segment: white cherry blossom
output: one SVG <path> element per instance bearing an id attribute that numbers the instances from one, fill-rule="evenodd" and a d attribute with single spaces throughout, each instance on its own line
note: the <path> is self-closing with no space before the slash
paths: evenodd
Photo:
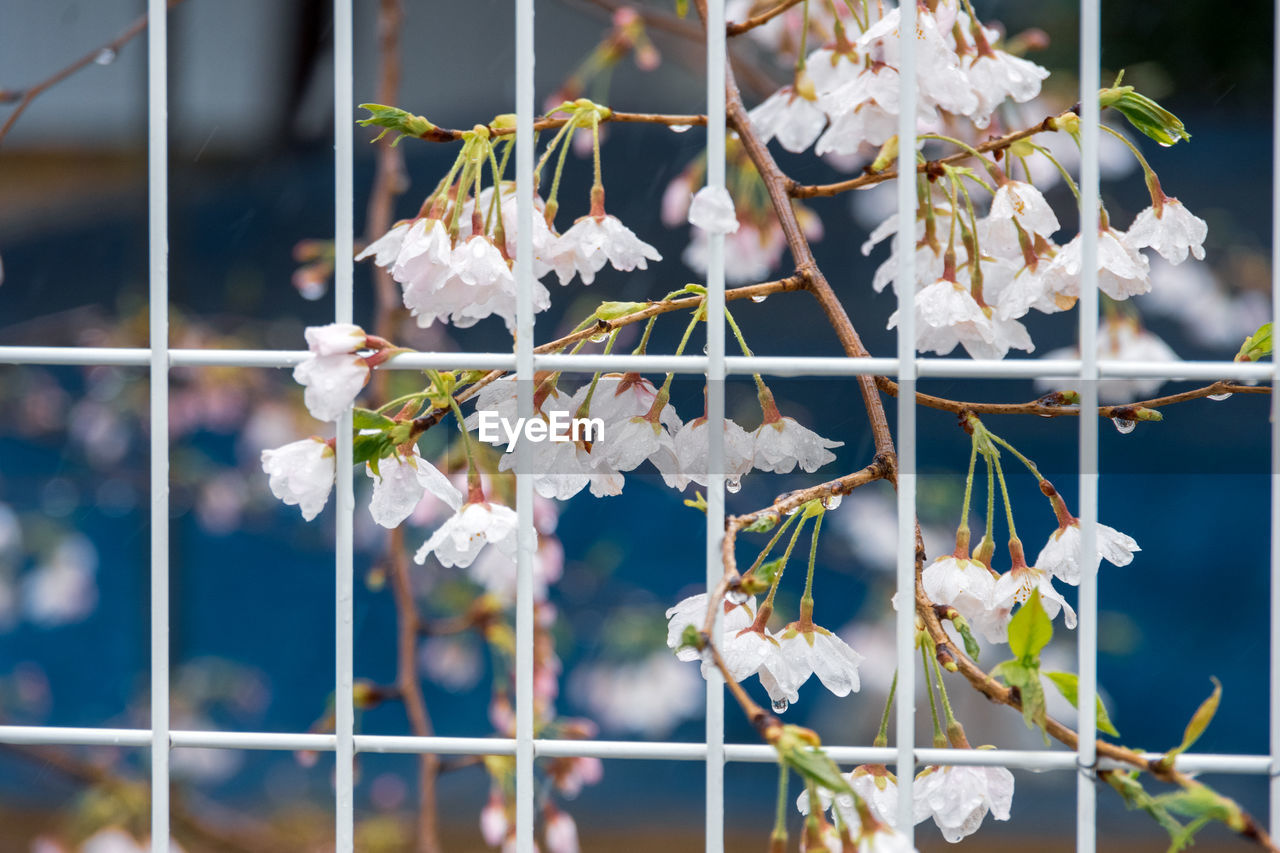
<path id="1" fill-rule="evenodd" d="M 402 248 L 406 236 L 414 223 L 406 220 L 397 223 L 383 235 L 368 245 L 365 249 L 355 256 L 355 260 L 363 260 L 373 255 L 375 265 L 385 268 L 394 263 Z"/>
<path id="2" fill-rule="evenodd" d="M 1159 212 L 1153 207 L 1148 207 L 1139 213 L 1124 236 L 1123 241 L 1131 249 L 1151 248 L 1170 263 L 1179 264 L 1186 260 L 1189 253 L 1198 260 L 1204 259 L 1203 243 L 1207 236 L 1208 227 L 1205 221 L 1194 215 L 1178 199 L 1165 197 Z"/>
<path id="3" fill-rule="evenodd" d="M 973 358 L 1003 358 L 1010 349 L 1032 351 L 1034 346 L 1024 326 L 1016 320 L 1003 320 L 989 307 L 979 306 L 969 289 L 957 282 L 942 278 L 915 294 L 917 349 L 923 352 L 933 351 L 941 355 L 947 355 L 960 343 Z M 898 315 L 896 311 L 889 318 L 888 329 L 897 327 Z"/>
<path id="4" fill-rule="evenodd" d="M 465 568 L 470 566 L 485 545 L 491 544 L 506 557 L 514 561 L 516 555 L 518 522 L 516 514 L 509 506 L 483 501 L 472 501 L 462 505 L 419 549 L 413 558 L 418 565 L 424 564 L 428 555 L 433 553 L 443 566 Z"/>
<path id="5" fill-rule="evenodd" d="M 753 128 L 762 143 L 766 144 L 776 137 L 783 148 L 793 153 L 803 152 L 816 140 L 826 123 L 826 116 L 815 100 L 795 91 L 792 86 L 784 86 L 748 113 Z"/>
<path id="6" fill-rule="evenodd" d="M 803 627 L 798 623 L 792 623 L 780 634 L 781 653 L 789 665 L 793 675 L 802 684 L 811 675 L 816 675 L 824 686 L 837 696 L 842 697 L 860 689 L 858 668 L 864 657 L 855 651 L 836 635 L 817 625 Z"/>
<path id="7" fill-rule="evenodd" d="M 337 421 L 352 403 L 368 380 L 370 369 L 364 358 L 354 354 L 337 354 L 322 356 L 311 356 L 295 366 L 292 376 L 295 381 L 304 386 L 304 400 L 307 408 L 314 418 L 324 421 Z"/>
<path id="8" fill-rule="evenodd" d="M 1113 299 L 1121 300 L 1150 291 L 1149 266 L 1147 259 L 1136 250 L 1125 245 L 1123 235 L 1111 228 L 1099 228 L 1097 251 L 1098 272 L 1097 279 L 1099 289 Z M 1078 234 L 1057 253 L 1046 272 L 1052 291 L 1078 297 L 1082 265 L 1082 237 Z"/>
<path id="9" fill-rule="evenodd" d="M 1099 360 L 1133 361 L 1150 363 L 1179 361 L 1177 354 L 1160 338 L 1143 327 L 1133 317 L 1113 317 L 1104 320 L 1097 333 L 1097 350 Z M 1128 402 L 1150 396 L 1158 391 L 1167 380 L 1159 377 L 1133 377 L 1135 378 L 1101 380 L 1098 385 L 1099 399 L 1107 403 Z M 1041 377 L 1036 379 L 1036 387 L 1051 391 L 1075 380 L 1067 377 Z M 1069 347 L 1047 352 L 1045 359 L 1071 359 L 1079 357 L 1079 347 Z"/>
<path id="10" fill-rule="evenodd" d="M 441 220 L 424 218 L 414 221 L 402 238 L 399 250 L 389 264 L 382 261 L 390 255 L 389 251 L 378 251 L 375 261 L 379 266 L 388 267 L 394 279 L 401 284 L 407 308 L 411 306 L 411 301 L 419 301 L 437 290 L 452 273 L 452 242 Z"/>
<path id="11" fill-rule="evenodd" d="M 1021 181 L 1008 180 L 998 188 L 992 200 L 988 215 L 979 224 L 979 238 L 981 247 L 984 252 L 1007 256 L 1016 256 L 1022 253 L 1015 223 L 1028 235 L 1037 234 L 1047 239 L 1059 230 L 1060 224 L 1054 212 L 1039 190 L 1032 185 Z"/>
<path id="12" fill-rule="evenodd" d="M 547 818 L 544 829 L 544 836 L 548 853 L 578 853 L 579 847 L 577 828 L 575 823 L 570 815 L 562 810 L 557 809 Z"/>
<path id="13" fill-rule="evenodd" d="M 304 335 L 310 353 L 319 357 L 355 353 L 366 346 L 367 335 L 361 327 L 347 323 L 335 323 L 322 326 L 305 328 Z"/>
<path id="14" fill-rule="evenodd" d="M 408 455 L 397 454 L 380 460 L 376 475 L 370 463 L 365 465 L 367 475 L 375 481 L 369 509 L 376 523 L 386 528 L 395 528 L 411 515 L 426 492 L 430 493 L 456 511 L 462 505 L 462 494 L 436 467 L 420 456 L 415 446 Z"/>
<path id="15" fill-rule="evenodd" d="M 1053 585 L 1051 576 L 1047 571 L 1015 561 L 1015 565 L 997 580 L 992 594 L 992 610 L 1000 612 L 1011 612 L 1015 604 L 1025 603 L 1034 591 L 1039 591 L 1042 606 L 1050 619 L 1054 619 L 1060 611 L 1064 613 L 1064 623 L 1068 629 L 1075 629 L 1077 621 L 1075 612 Z M 1004 626 L 1004 637 L 1007 637 L 1007 621 Z M 997 642 L 1005 641 L 1002 636 Z"/>
<path id="16" fill-rule="evenodd" d="M 1068 524 L 1055 530 L 1039 554 L 1035 562 L 1036 566 L 1071 585 L 1078 585 L 1081 577 L 1082 553 L 1081 531 L 1078 519 L 1072 519 Z M 1095 571 L 1099 568 L 1103 558 L 1119 568 L 1132 563 L 1134 554 L 1141 549 L 1133 538 L 1099 522 L 1096 526 L 1097 555 L 1094 566 Z"/>
<path id="17" fill-rule="evenodd" d="M 986 128 L 994 111 L 1007 97 L 1019 103 L 1027 102 L 1039 95 L 1042 81 L 1048 78 L 1049 71 L 1033 62 L 997 49 L 992 49 L 983 45 L 979 46 L 980 55 L 964 67 L 977 99 L 977 106 L 968 114 L 979 128 Z"/>
<path id="18" fill-rule="evenodd" d="M 975 629 L 980 631 L 992 642 L 1001 642 L 1007 634 L 1007 624 L 993 612 L 992 603 L 996 580 L 989 569 L 980 561 L 948 554 L 935 560 L 923 570 L 921 579 L 926 596 L 936 604 L 953 606 Z"/>
<path id="19" fill-rule="evenodd" d="M 754 433 L 754 466 L 761 470 L 776 473 L 789 473 L 798 466 L 809 474 L 837 458 L 829 449 L 843 446 L 843 442 L 828 440 L 800 424 L 793 418 L 780 416 L 771 398 L 767 401 L 765 421 Z"/>
<path id="20" fill-rule="evenodd" d="M 997 767 L 942 766 L 928 768 L 917 777 L 913 790 L 914 819 L 917 824 L 931 817 L 948 842 L 956 843 L 977 831 L 989 812 L 996 820 L 1009 821 L 1015 780 L 1008 769 Z"/>
<path id="21" fill-rule="evenodd" d="M 336 466 L 335 452 L 324 439 L 308 438 L 273 449 L 262 450 L 261 461 L 271 492 L 287 505 L 298 505 L 306 522 L 314 519 L 325 506 L 334 481 Z"/>
<path id="22" fill-rule="evenodd" d="M 739 230 L 739 223 L 731 196 L 725 188 L 720 186 L 704 186 L 694 196 L 689 208 L 688 219 L 691 224 L 710 233 L 719 234 L 729 234 Z"/>
<path id="23" fill-rule="evenodd" d="M 723 637 L 719 650 L 732 677 L 740 682 L 756 674 L 773 701 L 787 704 L 797 700 L 799 684 L 803 682 L 793 671 L 789 662 L 782 654 L 777 636 L 767 628 L 754 628 L 756 614 L 753 599 L 740 606 L 727 605 L 722 622 Z M 689 647 L 678 649 L 686 627 L 691 625 L 700 631 L 704 625 L 708 598 L 705 592 L 685 599 L 668 610 L 668 646 L 678 650 L 677 655 L 681 660 L 702 660 L 702 672 L 705 678 L 714 666 L 710 661 L 703 659 L 697 650 Z"/>
<path id="24" fill-rule="evenodd" d="M 873 817 L 889 827 L 896 827 L 898 791 L 895 777 L 882 765 L 861 765 L 844 775 L 851 787 L 868 807 Z M 857 826 L 860 821 L 853 797 L 843 793 L 833 796 L 827 789 L 818 787 L 819 798 L 824 811 L 829 811 L 834 807 L 846 824 Z M 801 814 L 808 815 L 810 808 L 810 793 L 806 790 L 801 792 L 796 801 L 797 808 Z"/>
<path id="25" fill-rule="evenodd" d="M 561 284 L 566 284 L 576 272 L 583 284 L 591 285 L 597 273 L 608 263 L 619 271 L 631 271 L 635 269 L 647 269 L 647 261 L 661 261 L 661 256 L 655 248 L 641 240 L 614 216 L 602 214 L 598 216 L 587 216 L 580 219 L 557 240 L 548 259 L 554 268 Z"/>
<path id="26" fill-rule="evenodd" d="M 708 481 L 710 433 L 707 428 L 708 421 L 704 416 L 685 424 L 673 437 L 674 450 L 681 474 L 689 480 L 705 487 Z M 755 452 L 754 438 L 732 420 L 725 418 L 724 423 L 722 469 L 719 473 L 724 473 L 729 491 L 736 491 L 742 476 L 752 469 Z"/>

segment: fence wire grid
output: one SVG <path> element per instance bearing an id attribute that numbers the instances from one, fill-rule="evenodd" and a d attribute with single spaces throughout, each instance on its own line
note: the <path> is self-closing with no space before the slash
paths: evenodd
<path id="1" fill-rule="evenodd" d="M 168 372 L 173 367 L 289 367 L 304 359 L 306 351 L 172 349 L 168 347 L 168 88 L 166 0 L 148 0 L 149 348 L 0 346 L 0 364 L 147 366 L 150 381 L 150 729 L 0 726 L 0 743 L 150 748 L 152 851 L 170 850 L 170 752 L 173 748 L 334 751 L 336 758 L 334 809 L 336 851 L 354 851 L 354 755 L 368 753 L 515 756 L 517 852 L 535 851 L 534 762 L 539 756 L 703 762 L 706 776 L 705 850 L 724 851 L 724 763 L 774 761 L 777 755 L 768 745 L 724 743 L 724 683 L 714 669 L 707 678 L 705 740 L 700 743 L 536 739 L 533 735 L 533 489 L 529 476 L 517 476 L 517 513 L 520 519 L 516 613 L 516 738 L 476 738 L 357 735 L 353 728 L 353 483 L 351 411 L 338 422 L 336 493 L 334 734 L 171 730 L 169 702 L 169 471 Z M 1265 381 L 1280 393 L 1280 363 L 1100 361 L 1097 355 L 1097 231 L 1083 228 L 1079 310 L 1080 359 L 1004 361 L 916 357 L 913 310 L 900 310 L 896 358 L 757 357 L 725 355 L 724 237 L 711 234 L 707 278 L 707 347 L 705 356 L 537 355 L 533 353 L 532 197 L 521 193 L 518 212 L 516 352 L 402 354 L 381 369 L 504 369 L 516 374 L 521 418 L 531 416 L 534 370 L 676 372 L 706 377 L 710 445 L 706 520 L 706 572 L 709 587 L 720 580 L 725 484 L 722 465 L 725 376 L 754 373 L 777 376 L 894 376 L 904 388 L 897 398 L 898 490 L 897 589 L 911 597 L 914 590 L 916 471 L 915 381 L 921 377 L 1005 378 L 1078 377 L 1081 412 L 1096 410 L 1099 378 L 1226 379 Z M 1078 589 L 1079 745 L 1076 750 L 958 750 L 915 747 L 914 611 L 903 607 L 896 615 L 897 703 L 894 747 L 826 746 L 837 763 L 894 763 L 899 785 L 899 831 L 913 839 L 912 786 L 915 767 L 937 763 L 1075 772 L 1077 780 L 1075 847 L 1081 853 L 1096 850 L 1096 770 L 1117 766 L 1096 756 L 1098 595 L 1096 573 L 1084 569 Z M 333 0 L 334 71 L 335 323 L 353 320 L 354 189 L 353 0 Z M 1271 418 L 1270 754 L 1264 755 L 1181 754 L 1175 763 L 1180 771 L 1269 776 L 1269 827 L 1280 832 L 1280 418 Z M 1080 0 L 1081 210 L 1096 209 L 1099 193 L 1100 0 Z M 723 187 L 725 178 L 725 0 L 707 0 L 707 185 Z M 534 165 L 534 0 L 516 0 L 516 183 L 531 185 Z M 1079 495 L 1082 553 L 1096 553 L 1098 494 L 1098 418 L 1078 418 Z M 901 38 L 898 171 L 915 171 L 915 38 Z M 1272 115 L 1272 311 L 1280 306 L 1280 97 Z M 898 221 L 915 219 L 916 193 L 909 182 L 898 182 Z M 914 282 L 914 253 L 899 254 L 896 281 Z M 915 33 L 916 3 L 902 3 L 900 34 Z M 1274 6 L 1273 44 L 1280 44 L 1279 1 Z M 1280 96 L 1280 58 L 1273 60 L 1273 90 Z"/>

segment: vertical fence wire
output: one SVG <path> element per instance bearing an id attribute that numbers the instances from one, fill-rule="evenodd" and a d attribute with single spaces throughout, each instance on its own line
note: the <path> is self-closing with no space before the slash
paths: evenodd
<path id="1" fill-rule="evenodd" d="M 531 418 L 533 403 L 533 346 L 534 326 L 532 244 L 535 84 L 534 0 L 516 0 L 516 156 L 518 203 L 516 270 L 517 286 L 516 372 L 518 417 Z M 534 849 L 534 653 L 533 565 L 535 542 L 533 523 L 533 495 L 529 442 L 521 442 L 516 446 L 516 508 L 518 520 L 516 634 L 516 853 L 533 853 Z"/>
<path id="2" fill-rule="evenodd" d="M 724 570 L 721 548 L 724 536 L 725 505 L 724 427 L 726 382 L 725 359 L 725 312 L 724 235 L 709 232 L 706 307 L 707 353 L 706 389 L 708 453 L 706 531 L 706 576 L 709 593 L 719 581 Z M 723 187 L 725 182 L 726 38 L 724 0 L 708 0 L 706 27 L 707 187 Z M 709 670 L 706 684 L 705 735 L 707 750 L 705 769 L 705 851 L 719 853 L 724 849 L 724 685 L 721 673 Z M 722 632 L 722 612 L 717 612 L 711 640 L 719 645 Z"/>
<path id="3" fill-rule="evenodd" d="M 1076 844 L 1078 853 L 1093 853 L 1096 845 L 1096 780 L 1097 611 L 1098 607 L 1096 545 L 1099 469 L 1097 332 L 1098 324 L 1098 258 L 1099 174 L 1098 152 L 1100 112 L 1098 94 L 1100 87 L 1100 0 L 1081 0 L 1080 38 L 1081 169 L 1080 184 L 1080 228 L 1082 252 L 1079 309 L 1079 335 L 1081 354 L 1079 436 L 1079 493 L 1081 541 L 1077 639 L 1079 676 L 1078 689 L 1078 747 Z"/>
<path id="4" fill-rule="evenodd" d="M 335 498 L 336 521 L 335 554 L 335 694 L 334 698 L 336 745 L 335 802 L 335 846 L 338 851 L 354 850 L 354 716 L 353 699 L 354 659 L 353 596 L 353 519 L 354 507 L 353 478 L 352 413 L 349 407 L 338 423 Z M 354 199 L 353 172 L 353 39 L 352 0 L 334 0 L 335 268 L 335 322 L 350 323 L 353 318 L 353 221 Z"/>
<path id="5" fill-rule="evenodd" d="M 916 428 L 915 268 L 916 160 L 916 3 L 906 1 L 900 5 L 899 35 L 900 39 L 899 88 L 897 219 L 897 289 L 898 303 L 897 352 L 899 362 L 897 406 L 898 442 L 897 505 L 897 587 L 896 646 L 898 679 L 896 717 L 896 770 L 899 788 L 898 828 L 910 842 L 914 837 L 912 791 L 915 763 L 915 610 Z"/>
<path id="6" fill-rule="evenodd" d="M 1280 392 L 1280 361 L 1273 356 L 1272 396 L 1270 405 L 1271 417 L 1271 469 L 1270 640 L 1269 682 L 1270 690 L 1270 731 L 1269 830 L 1274 837 L 1280 830 L 1280 419 L 1277 415 L 1277 396 Z M 1272 310 L 1276 325 L 1280 325 L 1280 1 L 1273 5 L 1273 77 L 1272 142 L 1271 261 Z"/>
<path id="7" fill-rule="evenodd" d="M 164 853 L 169 849 L 170 829 L 169 822 L 170 752 L 169 729 L 169 523 L 168 320 L 167 21 L 165 0 L 148 0 L 148 170 L 149 268 L 150 528 L 150 583 L 151 613 L 150 636 L 151 813 L 152 850 Z"/>

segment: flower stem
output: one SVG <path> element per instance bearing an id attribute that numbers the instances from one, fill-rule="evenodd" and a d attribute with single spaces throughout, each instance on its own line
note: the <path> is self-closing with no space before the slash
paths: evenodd
<path id="1" fill-rule="evenodd" d="M 725 317 L 744 355 L 751 358 L 754 354 L 747 344 L 740 328 L 727 308 L 725 310 Z M 759 373 L 754 373 L 753 378 L 757 386 L 758 392 L 764 393 L 768 389 Z"/>
<path id="2" fill-rule="evenodd" d="M 898 677 L 898 672 L 896 668 L 895 669 L 878 732 L 873 742 L 873 746 L 878 747 L 882 747 L 887 746 L 888 741 L 887 736 L 889 721 L 894 702 Z"/>
<path id="3" fill-rule="evenodd" d="M 748 570 L 741 575 L 744 577 L 750 574 L 762 564 L 772 550 L 783 534 L 792 523 L 800 517 L 801 513 L 793 513 L 785 518 L 782 523 Z"/>
<path id="4" fill-rule="evenodd" d="M 819 508 L 815 515 L 815 523 L 811 535 L 811 542 L 806 582 L 801 601 L 801 607 L 802 621 L 806 616 L 811 619 L 813 605 L 812 586 L 816 563 L 817 546 L 820 529 L 825 512 L 819 503 Z"/>
<path id="5" fill-rule="evenodd" d="M 1014 521 L 1012 508 L 1002 467 L 1000 463 L 998 455 L 993 454 L 992 458 L 995 468 L 997 478 L 999 482 L 1006 513 L 1010 536 L 1010 540 L 1017 539 L 1016 529 Z"/>
<path id="6" fill-rule="evenodd" d="M 771 610 L 781 578 L 802 530 L 806 519 L 802 517 L 800 522 L 794 530 L 782 557 L 778 573 L 764 603 L 761 607 L 762 612 L 766 608 Z M 804 515 L 799 510 L 795 515 Z"/>
<path id="7" fill-rule="evenodd" d="M 554 175 L 551 188 L 547 200 L 547 206 L 554 210 L 557 204 L 558 191 L 564 167 L 566 163 L 568 151 L 571 146 L 571 139 L 565 136 L 566 131 L 572 132 L 579 122 L 579 113 L 575 112 L 555 139 L 561 140 L 561 148 Z M 554 139 L 552 145 L 556 144 Z"/>
<path id="8" fill-rule="evenodd" d="M 789 772 L 785 764 L 779 761 L 779 774 L 778 791 L 775 815 L 775 823 L 771 835 L 771 841 L 778 843 L 785 849 L 787 838 L 786 822 L 788 801 L 788 780 Z"/>
<path id="9" fill-rule="evenodd" d="M 929 652 L 925 643 L 920 643 L 920 649 L 926 677 L 925 681 L 928 690 L 933 730 L 933 747 L 941 747 L 946 745 L 946 739 L 939 720 L 935 696 L 932 681 L 930 677 Z"/>
<path id="10" fill-rule="evenodd" d="M 975 433 L 971 441 L 971 453 L 962 505 L 961 520 L 957 532 L 957 539 L 961 538 L 962 533 L 967 545 L 969 530 L 969 518 L 972 490 L 974 480 L 976 460 L 978 453 L 978 441 Z"/>
<path id="11" fill-rule="evenodd" d="M 1046 147 L 1031 143 L 1033 148 L 1050 161 L 1057 169 L 1079 203 L 1081 199 L 1081 195 L 1078 186 L 1068 171 L 1054 155 L 1052 155 Z"/>
<path id="12" fill-rule="evenodd" d="M 591 119 L 592 125 L 593 154 L 594 164 L 594 183 L 593 187 L 598 187 L 603 188 L 600 144 L 599 131 L 599 115 L 598 111 L 593 110 Z"/>

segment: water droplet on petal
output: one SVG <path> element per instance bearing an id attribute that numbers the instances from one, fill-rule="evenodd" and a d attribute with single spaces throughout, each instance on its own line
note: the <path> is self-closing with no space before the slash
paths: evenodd
<path id="1" fill-rule="evenodd" d="M 1122 434 L 1128 434 L 1134 431 L 1136 425 L 1136 421 L 1120 418 L 1113 418 L 1112 421 L 1118 432 Z"/>
<path id="2" fill-rule="evenodd" d="M 709 353 L 709 345 L 705 343 L 702 349 L 703 354 L 705 355 Z"/>
<path id="3" fill-rule="evenodd" d="M 115 61 L 118 54 L 113 48 L 104 48 L 97 53 L 94 59 L 95 63 L 101 66 L 109 65 Z"/>
<path id="4" fill-rule="evenodd" d="M 1228 399 L 1233 395 L 1229 392 L 1222 394 L 1208 395 L 1208 399 L 1214 401 L 1222 401 Z"/>
<path id="5" fill-rule="evenodd" d="M 742 486 L 740 478 L 726 479 L 725 485 L 726 491 L 732 494 L 736 494 L 741 491 Z"/>
<path id="6" fill-rule="evenodd" d="M 726 594 L 726 598 L 732 605 L 742 605 L 748 600 L 749 596 L 740 590 L 729 590 Z"/>
<path id="7" fill-rule="evenodd" d="M 833 510 L 839 507 L 842 501 L 842 496 L 837 494 L 834 494 L 823 497 L 822 501 L 822 505 L 825 510 Z"/>
<path id="8" fill-rule="evenodd" d="M 764 302 L 768 298 L 768 294 L 762 294 L 762 295 L 751 296 L 751 301 L 758 304 Z"/>
<path id="9" fill-rule="evenodd" d="M 772 708 L 775 713 L 783 713 L 789 708 L 789 703 L 786 698 L 772 699 Z"/>
<path id="10" fill-rule="evenodd" d="M 1054 415 L 1046 414 L 1040 414 L 1039 416 L 1043 418 L 1052 418 L 1053 416 Z"/>
<path id="11" fill-rule="evenodd" d="M 673 124 L 668 126 L 672 132 L 679 133 L 683 133 L 688 131 L 691 127 L 691 125 L 683 124 Z"/>

